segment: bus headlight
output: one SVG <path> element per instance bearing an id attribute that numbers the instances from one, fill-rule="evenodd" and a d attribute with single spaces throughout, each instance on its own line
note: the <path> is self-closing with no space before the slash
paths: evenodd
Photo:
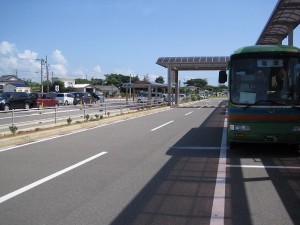
<path id="1" fill-rule="evenodd" d="M 230 125 L 229 129 L 233 131 L 250 131 L 250 127 L 247 125 Z"/>
<path id="2" fill-rule="evenodd" d="M 292 131 L 299 132 L 300 132 L 300 126 L 294 126 Z"/>

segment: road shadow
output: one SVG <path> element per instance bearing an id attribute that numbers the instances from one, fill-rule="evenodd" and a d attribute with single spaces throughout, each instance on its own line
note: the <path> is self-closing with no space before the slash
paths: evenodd
<path id="1" fill-rule="evenodd" d="M 113 225 L 136 224 L 141 225 L 145 224 L 166 225 L 187 224 L 185 225 L 200 224 L 209 224 L 210 220 L 219 158 L 219 149 L 224 123 L 224 113 L 226 109 L 218 106 L 200 127 L 192 129 L 185 135 L 173 146 L 165 153 L 171 156 L 171 158 L 138 194 L 111 224 Z"/>
<path id="2" fill-rule="evenodd" d="M 211 216 L 219 157 L 219 149 L 224 123 L 224 119 L 226 112 L 225 102 L 224 100 L 198 128 L 193 128 L 165 153 L 172 157 L 127 206 L 111 224 L 115 225 L 122 224 L 135 224 L 176 225 L 209 224 Z M 254 223 L 246 188 L 247 182 L 258 182 L 271 181 L 277 193 L 292 222 L 297 225 L 300 220 L 300 169 L 266 168 L 268 176 L 262 177 L 245 178 L 241 167 L 232 168 L 227 166 L 226 175 L 226 194 L 224 224 L 229 225 L 250 225 Z M 300 157 L 299 150 L 291 150 L 285 145 L 240 144 L 236 149 L 227 149 L 227 165 L 241 165 L 243 159 L 249 159 L 264 166 L 274 167 L 281 166 L 300 167 Z M 265 217 L 264 221 L 279 223 Z M 274 215 L 274 219 L 281 215 Z"/>
<path id="3" fill-rule="evenodd" d="M 285 209 L 293 224 L 299 224 L 300 218 L 300 169 L 300 158 L 299 149 L 296 148 L 292 149 L 288 145 L 280 144 L 240 144 L 234 149 L 229 149 L 227 157 L 227 165 L 234 165 L 241 166 L 243 159 L 248 159 L 251 165 L 262 165 L 267 174 L 266 176 L 258 177 L 246 177 L 243 173 L 243 169 L 239 167 L 227 168 L 227 180 L 228 184 L 226 196 L 232 200 L 230 201 L 226 201 L 226 209 L 227 213 L 232 215 L 232 224 L 252 224 L 249 217 L 249 205 L 245 191 L 245 186 L 252 182 L 257 182 L 257 186 L 261 182 L 270 182 L 275 189 Z M 274 218 L 280 219 L 280 215 L 276 215 Z M 266 195 L 266 202 L 270 201 Z M 275 225 L 280 221 L 273 221 Z M 264 221 L 269 221 L 266 217 Z M 294 167 L 298 167 L 298 169 L 292 168 Z M 245 222 L 245 217 L 248 218 Z"/>

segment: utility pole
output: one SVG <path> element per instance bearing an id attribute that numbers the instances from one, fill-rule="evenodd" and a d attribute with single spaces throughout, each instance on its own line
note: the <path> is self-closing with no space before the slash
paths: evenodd
<path id="1" fill-rule="evenodd" d="M 129 99 L 131 99 L 131 73 L 130 75 L 130 81 L 129 94 Z"/>
<path id="2" fill-rule="evenodd" d="M 43 67 L 44 59 L 40 59 L 41 63 L 41 92 L 43 92 Z"/>
<path id="3" fill-rule="evenodd" d="M 41 77 L 41 92 L 43 92 L 43 65 L 45 61 L 45 60 L 41 58 L 42 59 L 35 59 L 41 62 L 41 73 L 40 71 Z"/>
<path id="4" fill-rule="evenodd" d="M 48 68 L 47 55 L 46 57 L 46 72 L 47 86 L 47 93 L 49 93 L 49 73 Z"/>

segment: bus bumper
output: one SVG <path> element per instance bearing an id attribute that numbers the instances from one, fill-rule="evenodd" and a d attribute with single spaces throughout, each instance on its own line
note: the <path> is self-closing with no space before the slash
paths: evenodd
<path id="1" fill-rule="evenodd" d="M 279 143 L 296 144 L 300 144 L 300 124 L 292 123 L 253 123 L 249 124 L 245 123 L 241 124 L 242 123 L 228 123 L 228 142 L 234 142 L 257 143 Z"/>

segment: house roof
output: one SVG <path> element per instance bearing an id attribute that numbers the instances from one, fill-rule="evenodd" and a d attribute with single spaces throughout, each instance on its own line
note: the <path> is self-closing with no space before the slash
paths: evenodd
<path id="1" fill-rule="evenodd" d="M 114 91 L 119 90 L 116 86 L 112 85 L 95 85 L 96 89 L 100 90 L 101 91 Z"/>
<path id="2" fill-rule="evenodd" d="M 124 83 L 123 86 L 125 88 L 130 88 L 128 87 L 135 88 L 143 88 L 154 87 L 152 88 L 156 87 L 163 88 L 167 87 L 167 85 L 159 83 L 144 81 L 137 81 L 133 83 Z"/>
<path id="3" fill-rule="evenodd" d="M 75 79 L 73 78 L 69 78 L 59 77 L 55 77 L 52 79 L 56 80 L 67 81 L 75 81 Z"/>
<path id="4" fill-rule="evenodd" d="M 29 86 L 23 83 L 10 83 L 5 85 L 12 85 L 16 87 L 25 87 Z"/>
<path id="5" fill-rule="evenodd" d="M 87 84 L 74 84 L 73 87 L 76 88 L 82 88 L 91 87 L 95 87 L 93 85 Z"/>
<path id="6" fill-rule="evenodd" d="M 12 75 L 2 75 L 0 78 L 0 82 L 20 82 L 24 83 L 25 81 L 22 80 L 17 77 L 18 76 Z"/>

